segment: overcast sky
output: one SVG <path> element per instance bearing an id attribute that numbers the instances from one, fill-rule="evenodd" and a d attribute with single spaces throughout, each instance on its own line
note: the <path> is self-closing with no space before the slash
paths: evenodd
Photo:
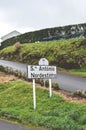
<path id="1" fill-rule="evenodd" d="M 72 24 L 86 23 L 86 0 L 0 0 L 0 37 L 14 30 L 16 30 L 22 33 L 46 28 L 55 27 Z"/>

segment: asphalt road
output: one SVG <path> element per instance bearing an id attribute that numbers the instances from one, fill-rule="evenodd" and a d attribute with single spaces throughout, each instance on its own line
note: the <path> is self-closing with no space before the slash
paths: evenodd
<path id="1" fill-rule="evenodd" d="M 53 81 L 51 82 L 58 82 L 60 88 L 68 91 L 84 90 L 86 90 L 86 78 L 79 77 L 65 74 L 62 74 L 57 72 L 56 78 L 51 80 Z M 24 72 L 27 73 L 27 64 L 23 64 L 9 61 L 0 60 L 0 65 L 12 67 L 15 71 L 16 69 Z"/>
<path id="2" fill-rule="evenodd" d="M 0 130 L 27 130 L 27 129 L 20 125 L 13 124 L 5 121 L 0 120 Z M 30 129 L 29 128 L 29 130 L 30 130 Z"/>
<path id="3" fill-rule="evenodd" d="M 19 124 L 14 124 L 6 121 L 0 120 L 0 130 L 47 130 L 43 128 L 33 128 L 35 127 L 31 128 L 26 128 L 23 126 Z"/>
<path id="4" fill-rule="evenodd" d="M 65 90 L 75 92 L 73 91 L 80 90 L 86 90 L 86 78 L 79 77 L 66 74 L 58 73 L 55 80 L 54 78 L 53 81 L 54 82 L 58 82 L 58 83 L 60 87 L 60 88 Z"/>

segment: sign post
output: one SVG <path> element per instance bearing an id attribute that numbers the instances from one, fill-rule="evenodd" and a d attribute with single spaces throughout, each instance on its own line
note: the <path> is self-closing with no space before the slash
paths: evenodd
<path id="1" fill-rule="evenodd" d="M 50 97 L 52 96 L 52 86 L 51 79 L 49 79 L 49 85 Z"/>
<path id="2" fill-rule="evenodd" d="M 38 78 L 46 80 L 47 78 L 49 81 L 49 94 L 51 98 L 52 94 L 52 84 L 51 79 L 54 78 L 55 78 L 56 72 L 56 66 L 49 66 L 49 63 L 47 59 L 43 58 L 41 58 L 39 62 L 39 65 L 28 65 L 28 78 L 32 78 L 33 80 L 33 99 L 34 111 L 36 108 L 36 90 L 35 83 L 35 79 L 39 79 Z"/>
<path id="3" fill-rule="evenodd" d="M 33 101 L 34 109 L 36 109 L 36 90 L 35 83 L 35 79 L 33 79 Z"/>

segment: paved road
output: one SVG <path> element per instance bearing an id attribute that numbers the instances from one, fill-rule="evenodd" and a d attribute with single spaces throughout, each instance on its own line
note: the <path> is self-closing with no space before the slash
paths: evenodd
<path id="1" fill-rule="evenodd" d="M 57 73 L 56 79 L 53 79 L 52 82 L 58 82 L 58 83 L 60 87 L 61 88 L 68 91 L 75 91 L 79 89 L 82 90 L 86 90 L 86 78 L 83 78 L 75 76 L 65 74 Z M 25 64 L 17 63 L 9 61 L 0 60 L 0 65 L 12 67 L 13 69 L 17 69 L 22 71 L 26 73 L 27 73 L 27 65 Z"/>
<path id="2" fill-rule="evenodd" d="M 58 82 L 60 87 L 61 88 L 65 90 L 74 92 L 75 91 L 80 89 L 81 90 L 86 90 L 86 78 L 83 78 L 79 77 L 66 74 L 64 74 L 58 73 L 56 79 L 53 79 L 54 82 Z"/>
<path id="3" fill-rule="evenodd" d="M 27 64 L 23 64 L 15 62 L 10 61 L 0 60 L 0 65 L 5 66 L 3 67 L 8 67 L 6 66 L 13 68 L 15 70 L 19 70 L 24 72 L 27 73 Z"/>
<path id="4" fill-rule="evenodd" d="M 27 129 L 20 125 L 13 124 L 5 121 L 0 120 L 0 130 L 27 130 Z"/>
<path id="5" fill-rule="evenodd" d="M 0 130 L 46 130 L 48 129 L 40 128 L 33 128 L 35 127 L 31 128 L 26 128 L 21 125 L 14 124 L 6 121 L 0 120 Z"/>

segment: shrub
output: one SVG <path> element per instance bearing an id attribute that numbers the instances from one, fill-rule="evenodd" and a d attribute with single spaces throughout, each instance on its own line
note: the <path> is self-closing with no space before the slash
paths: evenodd
<path id="1" fill-rule="evenodd" d="M 15 46 L 17 52 L 20 48 L 20 42 L 16 42 L 14 46 Z"/>
<path id="2" fill-rule="evenodd" d="M 4 71 L 4 67 L 0 65 L 0 71 Z"/>
<path id="3" fill-rule="evenodd" d="M 40 79 L 36 79 L 35 81 L 36 83 L 40 83 Z"/>
<path id="4" fill-rule="evenodd" d="M 54 82 L 52 84 L 52 88 L 55 90 L 59 90 L 60 89 L 58 83 Z"/>
<path id="5" fill-rule="evenodd" d="M 44 80 L 42 78 L 40 81 L 41 86 L 44 86 Z"/>
<path id="6" fill-rule="evenodd" d="M 77 97 L 78 96 L 79 97 L 86 98 L 86 91 L 78 90 L 74 92 L 73 95 L 73 96 Z"/>
<path id="7" fill-rule="evenodd" d="M 49 80 L 46 80 L 45 83 L 45 87 L 49 87 Z"/>
<path id="8" fill-rule="evenodd" d="M 55 90 L 59 90 L 60 89 L 58 83 L 54 82 L 52 82 L 52 88 Z M 46 80 L 45 83 L 45 87 L 49 87 L 49 80 Z M 40 83 L 43 87 L 44 84 L 44 81 L 42 79 Z"/>

